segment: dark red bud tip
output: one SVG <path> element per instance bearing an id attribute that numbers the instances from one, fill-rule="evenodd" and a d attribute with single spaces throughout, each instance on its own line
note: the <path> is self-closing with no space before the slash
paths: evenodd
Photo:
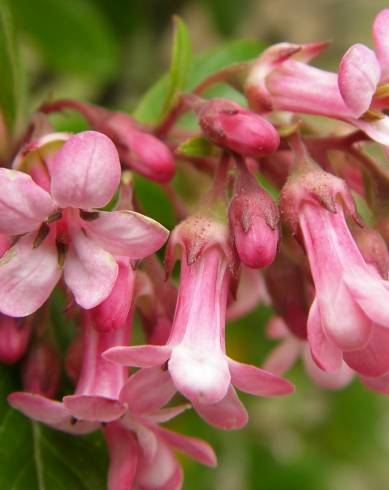
<path id="1" fill-rule="evenodd" d="M 234 102 L 222 99 L 214 99 L 201 105 L 196 111 L 199 121 L 200 126 L 204 133 L 213 143 L 228 149 L 243 156 L 250 157 L 260 157 L 268 155 L 276 151 L 280 143 L 280 139 L 277 131 L 265 118 L 247 110 Z"/>
<path id="2" fill-rule="evenodd" d="M 23 366 L 22 373 L 23 384 L 26 391 L 39 394 L 51 398 L 55 395 L 58 389 L 60 376 L 60 366 L 59 355 L 55 348 L 51 345 L 46 343 L 40 343 L 33 346 L 29 352 Z"/>

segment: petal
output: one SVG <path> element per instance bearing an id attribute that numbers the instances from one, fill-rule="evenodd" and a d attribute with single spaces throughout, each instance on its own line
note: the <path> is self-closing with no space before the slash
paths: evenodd
<path id="1" fill-rule="evenodd" d="M 96 421 L 101 422 L 111 422 L 122 416 L 126 411 L 126 406 L 117 400 L 99 396 L 77 395 L 71 395 L 63 397 L 63 402 L 66 407 L 73 416 L 78 419 L 94 422 Z"/>
<path id="2" fill-rule="evenodd" d="M 193 407 L 200 416 L 209 424 L 217 428 L 228 430 L 238 429 L 244 427 L 248 421 L 248 415 L 246 409 L 239 399 L 233 387 L 231 385 L 225 398 L 221 401 L 215 404 L 210 404 L 192 403 Z"/>
<path id="3" fill-rule="evenodd" d="M 122 365 L 135 367 L 146 368 L 157 366 L 162 366 L 169 358 L 171 354 L 171 348 L 166 346 L 150 345 L 142 345 L 140 346 L 120 346 L 111 348 L 103 353 L 103 357 L 109 361 L 118 363 Z"/>
<path id="4" fill-rule="evenodd" d="M 187 410 L 192 408 L 190 404 L 186 403 L 181 405 L 159 409 L 158 411 L 153 414 L 147 415 L 147 419 L 157 424 L 168 422 L 180 414 Z"/>
<path id="5" fill-rule="evenodd" d="M 372 335 L 366 347 L 362 349 L 343 353 L 344 360 L 349 366 L 363 376 L 374 377 L 382 376 L 389 371 L 389 330 L 378 326 L 374 326 Z"/>
<path id="6" fill-rule="evenodd" d="M 389 9 L 384 9 L 379 12 L 374 21 L 373 28 L 373 36 L 375 47 L 376 52 L 381 66 L 383 79 L 386 80 L 389 75 Z"/>
<path id="7" fill-rule="evenodd" d="M 385 394 L 385 395 L 389 395 L 389 374 L 379 377 L 363 377 L 362 375 L 361 379 L 362 383 L 370 390 Z"/>
<path id="8" fill-rule="evenodd" d="M 28 417 L 40 422 L 48 424 L 56 424 L 61 423 L 70 418 L 70 414 L 64 405 L 60 402 L 49 399 L 41 395 L 25 392 L 13 392 L 8 397 L 8 401 L 10 405 L 21 412 Z"/>
<path id="9" fill-rule="evenodd" d="M 115 255 L 120 255 L 129 257 L 133 259 L 139 259 L 150 255 L 158 250 L 166 241 L 169 233 L 167 229 L 154 220 L 143 215 L 132 211 L 115 211 L 113 212 L 100 212 L 98 218 L 92 221 L 86 223 L 85 227 L 90 237 L 103 248 Z"/>
<path id="10" fill-rule="evenodd" d="M 119 424 L 111 423 L 104 430 L 104 434 L 107 442 L 110 458 L 110 462 L 108 476 L 108 490 L 127 490 L 133 488 L 138 462 L 138 444 L 135 435 L 130 431 L 124 428 Z"/>
<path id="11" fill-rule="evenodd" d="M 56 206 L 48 193 L 35 183 L 29 175 L 18 171 L 0 168 L 0 186 L 1 190 L 0 199 L 0 233 L 4 233 L 8 235 L 17 235 L 26 233 L 38 229 L 42 222 L 51 214 L 55 211 Z"/>
<path id="12" fill-rule="evenodd" d="M 294 391 L 294 386 L 286 380 L 276 375 L 251 365 L 242 363 L 229 359 L 229 365 L 231 376 L 231 382 L 235 387 L 244 392 L 257 396 L 276 396 L 289 394 Z"/>
<path id="13" fill-rule="evenodd" d="M 315 299 L 311 307 L 308 318 L 308 323 L 307 327 L 308 339 L 309 344 L 313 358 L 320 368 L 328 372 L 334 372 L 338 370 L 342 363 L 343 359 L 342 352 L 327 336 L 322 327 L 320 313 L 317 299 Z"/>
<path id="14" fill-rule="evenodd" d="M 341 95 L 345 103 L 354 114 L 358 118 L 368 110 L 380 79 L 381 73 L 380 65 L 374 52 L 362 44 L 356 44 L 348 49 L 341 61 L 338 76 L 338 84 Z"/>
<path id="15" fill-rule="evenodd" d="M 32 314 L 45 302 L 61 276 L 61 272 L 58 265 L 57 252 L 53 238 L 50 234 L 38 247 L 33 248 L 34 234 L 28 234 L 19 240 L 0 260 L 0 310 L 5 314 L 15 317 L 23 317 Z"/>
<path id="16" fill-rule="evenodd" d="M 217 458 L 211 446 L 200 439 L 183 435 L 163 428 L 158 428 L 159 433 L 170 445 L 197 461 L 208 466 L 213 467 L 217 466 Z"/>
<path id="17" fill-rule="evenodd" d="M 176 388 L 172 382 L 170 374 L 158 367 L 154 368 L 142 369 L 130 377 L 121 390 L 119 398 L 122 402 L 127 404 L 129 411 L 133 414 L 145 415 L 156 411 L 169 402 L 176 392 Z"/>
<path id="18" fill-rule="evenodd" d="M 227 313 L 227 319 L 230 320 L 245 316 L 259 304 L 265 304 L 270 305 L 271 303 L 264 279 L 263 274 L 259 271 L 254 269 L 250 269 L 243 266 L 235 301 L 228 306 Z"/>
<path id="19" fill-rule="evenodd" d="M 303 357 L 305 368 L 311 379 L 318 385 L 326 389 L 337 390 L 345 387 L 351 382 L 355 374 L 344 361 L 336 372 L 327 372 L 320 369 L 312 358 L 311 354 L 308 347 L 304 349 Z"/>
<path id="20" fill-rule="evenodd" d="M 389 144 L 389 117 L 385 115 L 386 116 L 381 119 L 374 121 L 365 121 L 361 119 L 354 119 L 350 121 L 353 125 L 357 127 L 363 131 L 372 139 L 380 144 L 388 146 Z"/>
<path id="21" fill-rule="evenodd" d="M 111 292 L 117 276 L 118 270 L 118 265 L 112 256 L 83 234 L 82 230 L 72 231 L 72 241 L 66 257 L 64 269 L 64 277 L 66 285 L 70 288 L 75 298 L 75 300 L 82 308 L 89 309 L 96 306 L 106 299 Z"/>
<path id="22" fill-rule="evenodd" d="M 373 322 L 385 327 L 389 327 L 389 285 L 388 281 L 384 281 L 380 277 L 368 272 L 364 273 L 350 269 L 344 276 L 343 279 L 354 299 L 363 311 Z"/>
<path id="23" fill-rule="evenodd" d="M 111 140 L 103 134 L 93 131 L 86 131 L 71 137 L 55 155 L 51 168 L 51 193 L 55 201 L 62 207 L 70 207 L 87 209 L 104 207 L 111 199 L 120 181 L 121 169 L 117 151 Z"/>
<path id="24" fill-rule="evenodd" d="M 268 356 L 265 360 L 263 364 L 263 368 L 273 373 L 278 375 L 282 375 L 290 369 L 298 359 L 301 350 L 301 346 L 299 341 L 295 339 L 291 338 L 282 342 L 272 350 Z"/>

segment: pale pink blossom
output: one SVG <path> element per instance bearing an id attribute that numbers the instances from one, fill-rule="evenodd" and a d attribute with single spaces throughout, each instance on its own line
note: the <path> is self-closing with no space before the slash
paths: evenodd
<path id="1" fill-rule="evenodd" d="M 202 216 L 195 216 L 180 224 L 173 233 L 168 252 L 167 265 L 171 265 L 176 248 L 182 249 L 181 278 L 177 303 L 171 334 L 165 346 L 147 346 L 115 347 L 104 353 L 104 357 L 119 364 L 146 367 L 166 365 L 172 381 L 172 385 L 188 398 L 198 413 L 208 422 L 216 426 L 229 429 L 243 426 L 247 421 L 247 415 L 235 392 L 233 385 L 245 392 L 260 396 L 270 396 L 287 394 L 293 390 L 292 385 L 285 380 L 253 366 L 240 363 L 231 359 L 226 355 L 224 334 L 226 307 L 230 276 L 229 263 L 228 232 L 225 226 Z"/>
<path id="2" fill-rule="evenodd" d="M 96 132 L 89 131 L 73 136 L 67 140 L 53 158 L 50 168 L 50 194 L 36 184 L 28 174 L 14 170 L 0 169 L 0 182 L 3 190 L 0 199 L 0 232 L 10 236 L 20 236 L 14 246 L 5 254 L 0 263 L 0 311 L 11 316 L 25 317 L 37 310 L 46 300 L 60 278 L 63 269 L 65 282 L 73 294 L 76 302 L 82 307 L 88 309 L 95 307 L 108 297 L 114 285 L 118 272 L 118 264 L 113 256 L 122 256 L 132 259 L 143 258 L 159 249 L 167 238 L 167 230 L 153 220 L 133 211 L 119 211 L 107 212 L 98 210 L 110 201 L 119 185 L 120 175 L 120 164 L 116 149 L 108 137 Z"/>

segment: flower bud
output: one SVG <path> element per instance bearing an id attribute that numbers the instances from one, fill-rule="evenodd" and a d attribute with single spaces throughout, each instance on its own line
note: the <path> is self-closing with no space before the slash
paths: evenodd
<path id="1" fill-rule="evenodd" d="M 264 118 L 254 113 L 247 110 L 238 104 L 232 101 L 224 99 L 214 99 L 208 101 L 192 96 L 186 98 L 188 104 L 195 112 L 198 118 L 200 126 L 203 132 L 208 139 L 215 144 L 228 149 L 243 156 L 250 157 L 260 157 L 268 155 L 272 153 L 278 148 L 280 141 L 278 133 L 274 127 Z"/>
<path id="2" fill-rule="evenodd" d="M 118 260 L 118 274 L 113 288 L 109 296 L 100 304 L 90 310 L 90 317 L 95 329 L 101 332 L 108 332 L 122 326 L 126 320 L 131 307 L 133 294 L 134 274 L 132 267 L 123 260 Z"/>
<path id="3" fill-rule="evenodd" d="M 389 256 L 388 249 L 384 240 L 378 232 L 372 229 L 366 228 L 362 228 L 354 226 L 352 230 L 355 241 L 366 263 L 374 267 L 384 279 L 388 279 L 389 265 Z"/>
<path id="4" fill-rule="evenodd" d="M 240 165 L 236 181 L 235 194 L 230 205 L 229 212 L 229 217 L 230 225 L 238 255 L 243 264 L 252 268 L 260 268 L 270 264 L 274 259 L 276 254 L 279 237 L 279 231 L 278 227 L 279 215 L 277 206 L 269 194 L 260 186 L 256 180 L 243 165 Z"/>
<path id="5" fill-rule="evenodd" d="M 173 156 L 168 147 L 159 139 L 142 128 L 131 118 L 126 113 L 118 112 L 112 112 L 94 105 L 71 100 L 62 100 L 49 104 L 41 108 L 44 112 L 50 112 L 67 108 L 75 109 L 83 115 L 91 125 L 95 129 L 105 134 L 114 142 L 117 147 L 122 163 L 134 169 L 141 174 L 154 181 L 164 183 L 170 181 L 174 175 L 175 171 L 175 164 Z"/>
<path id="6" fill-rule="evenodd" d="M 22 369 L 22 377 L 25 390 L 29 392 L 39 394 L 51 398 L 56 394 L 59 385 L 60 373 L 60 369 L 59 354 L 53 346 L 43 341 L 32 346 L 27 356 Z"/>
<path id="7" fill-rule="evenodd" d="M 26 352 L 31 332 L 31 322 L 27 320 L 23 319 L 12 318 L 5 315 L 0 315 L 0 362 L 7 364 L 13 364 L 19 361 L 23 357 Z"/>

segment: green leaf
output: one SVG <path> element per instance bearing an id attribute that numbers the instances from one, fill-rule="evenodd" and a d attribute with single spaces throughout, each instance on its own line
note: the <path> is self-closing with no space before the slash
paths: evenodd
<path id="1" fill-rule="evenodd" d="M 213 145 L 205 138 L 200 136 L 191 138 L 179 145 L 177 149 L 177 153 L 184 156 L 195 157 L 203 157 L 212 156 L 218 153 L 217 148 Z"/>
<path id="2" fill-rule="evenodd" d="M 186 88 L 190 90 L 207 77 L 212 74 L 232 64 L 247 61 L 251 59 L 256 58 L 265 47 L 264 43 L 258 41 L 246 40 L 241 40 L 228 43 L 220 47 L 212 49 L 201 54 L 196 57 L 187 83 Z M 164 102 L 169 87 L 168 76 L 164 75 L 161 79 L 156 82 L 145 94 L 134 111 L 133 115 L 139 122 L 152 124 L 158 122 L 163 109 Z"/>
<path id="3" fill-rule="evenodd" d="M 89 78 L 105 79 L 114 75 L 118 67 L 117 47 L 109 25 L 98 9 L 95 3 L 88 0 L 12 0 L 12 8 L 18 21 L 37 46 L 47 62 L 54 69 L 62 73 L 69 73 Z"/>
<path id="4" fill-rule="evenodd" d="M 0 0 L 0 64 L 1 68 L 0 81 L 0 108 L 7 128 L 12 131 L 17 120 L 21 103 L 23 99 L 21 70 L 19 62 L 17 45 L 13 19 L 9 10 L 6 0 Z"/>
<path id="5" fill-rule="evenodd" d="M 174 34 L 171 63 L 168 77 L 166 94 L 161 117 L 162 117 L 172 109 L 175 105 L 180 92 L 185 88 L 192 63 L 192 48 L 190 35 L 183 21 L 178 16 L 174 16 Z"/>
<path id="6" fill-rule="evenodd" d="M 10 490 L 104 490 L 106 486 L 106 476 L 108 461 L 107 454 L 103 440 L 100 434 L 96 433 L 86 436 L 76 436 L 60 432 L 31 421 L 9 406 L 6 400 L 6 395 L 11 392 L 20 389 L 15 372 L 12 368 L 0 366 L 0 392 L 5 396 L 0 398 L 0 459 L 1 463 L 0 480 L 0 488 Z"/>

